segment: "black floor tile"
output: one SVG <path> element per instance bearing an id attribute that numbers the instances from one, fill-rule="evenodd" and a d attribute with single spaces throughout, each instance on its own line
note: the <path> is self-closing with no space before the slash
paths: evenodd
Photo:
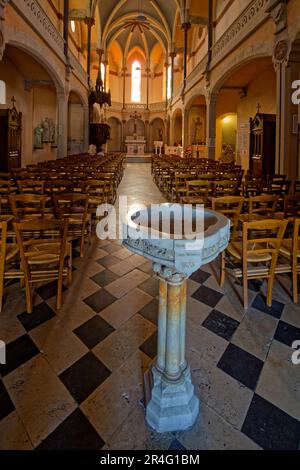
<path id="1" fill-rule="evenodd" d="M 262 361 L 251 354 L 236 346 L 230 343 L 216 366 L 225 372 L 232 377 L 251 389 L 254 390 L 258 381 L 264 363 Z"/>
<path id="2" fill-rule="evenodd" d="M 139 285 L 139 289 L 141 289 L 145 292 L 154 297 L 158 296 L 159 292 L 159 280 L 152 277 L 152 278 L 147 279 L 146 281 Z"/>
<path id="3" fill-rule="evenodd" d="M 157 299 L 153 299 L 153 300 L 139 311 L 140 314 L 146 319 L 157 325 L 158 315 L 158 308 L 159 308 Z"/>
<path id="4" fill-rule="evenodd" d="M 203 326 L 226 340 L 230 341 L 232 337 L 239 325 L 239 322 L 224 314 L 216 310 L 213 310 L 204 321 L 201 326 Z"/>
<path id="5" fill-rule="evenodd" d="M 106 268 L 108 268 L 121 261 L 120 259 L 112 255 L 108 255 L 96 261 L 100 264 Z"/>
<path id="6" fill-rule="evenodd" d="M 0 421 L 3 419 L 12 412 L 15 408 L 5 387 L 2 381 L 0 379 Z"/>
<path id="7" fill-rule="evenodd" d="M 114 302 L 117 299 L 106 290 L 102 289 L 84 299 L 84 302 L 88 305 L 97 313 L 104 309 Z"/>
<path id="8" fill-rule="evenodd" d="M 265 296 L 258 294 L 255 298 L 252 304 L 252 308 L 256 309 L 272 316 L 279 319 L 281 316 L 285 305 L 282 303 L 278 301 L 273 299 L 272 305 L 271 307 L 267 306 Z"/>
<path id="9" fill-rule="evenodd" d="M 297 340 L 300 340 L 300 329 L 283 321 L 280 320 L 277 326 L 277 328 L 274 337 L 276 340 L 281 342 L 290 347 L 291 347 L 293 342 Z"/>
<path id="10" fill-rule="evenodd" d="M 92 318 L 73 331 L 89 349 L 93 348 L 110 334 L 116 330 L 105 321 L 97 315 Z"/>
<path id="11" fill-rule="evenodd" d="M 111 271 L 107 269 L 106 269 L 103 271 L 98 273 L 92 277 L 90 278 L 101 287 L 104 287 L 114 281 L 119 278 L 119 276 Z"/>
<path id="12" fill-rule="evenodd" d="M 186 448 L 176 439 L 174 439 L 171 443 L 169 449 L 167 450 L 174 451 L 186 451 Z"/>
<path id="13" fill-rule="evenodd" d="M 51 319 L 56 316 L 55 312 L 49 307 L 47 303 L 43 302 L 33 308 L 33 311 L 30 315 L 26 312 L 21 313 L 17 317 L 22 324 L 26 331 L 29 331 L 33 329 Z"/>
<path id="14" fill-rule="evenodd" d="M 90 352 L 89 352 L 59 376 L 62 381 L 77 402 L 80 403 L 86 399 L 97 387 L 109 377 L 110 371 Z"/>
<path id="15" fill-rule="evenodd" d="M 211 275 L 205 271 L 204 271 L 200 269 L 199 270 L 193 273 L 190 277 L 192 280 L 201 284 L 203 284 Z"/>
<path id="16" fill-rule="evenodd" d="M 193 293 L 192 297 L 197 300 L 213 308 L 214 308 L 223 296 L 223 294 L 210 288 L 203 285 Z"/>
<path id="17" fill-rule="evenodd" d="M 40 353 L 38 349 L 30 337 L 26 334 L 8 344 L 6 348 L 6 365 L 0 365 L 0 375 L 4 376 L 11 372 L 35 356 Z"/>
<path id="18" fill-rule="evenodd" d="M 151 336 L 140 346 L 140 350 L 142 351 L 152 359 L 153 359 L 156 357 L 157 353 L 157 332 L 156 332 Z"/>
<path id="19" fill-rule="evenodd" d="M 52 281 L 54 282 L 49 283 L 35 289 L 35 290 L 40 297 L 44 300 L 47 300 L 57 295 L 57 281 Z M 63 284 L 63 292 L 67 290 L 67 289 Z"/>
<path id="20" fill-rule="evenodd" d="M 254 395 L 242 428 L 242 432 L 248 436 L 265 450 L 298 450 L 300 435 L 300 422 L 290 416 L 283 411 L 256 394 Z"/>
<path id="21" fill-rule="evenodd" d="M 99 450 L 103 447 L 105 443 L 81 411 L 80 409 L 76 409 L 73 413 L 54 430 L 37 448 L 39 450 Z"/>

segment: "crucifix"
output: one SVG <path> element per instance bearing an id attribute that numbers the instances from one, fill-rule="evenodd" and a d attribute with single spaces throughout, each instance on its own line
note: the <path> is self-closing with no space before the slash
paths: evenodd
<path id="1" fill-rule="evenodd" d="M 258 102 L 257 107 L 257 112 L 260 113 L 261 106 Z"/>
<path id="2" fill-rule="evenodd" d="M 142 116 L 137 114 L 136 110 L 133 115 L 130 116 L 130 118 L 134 120 L 134 134 L 137 134 L 137 120 L 142 118 Z"/>
<path id="3" fill-rule="evenodd" d="M 16 100 L 14 96 L 12 96 L 11 100 L 13 107 L 14 108 L 15 108 Z"/>

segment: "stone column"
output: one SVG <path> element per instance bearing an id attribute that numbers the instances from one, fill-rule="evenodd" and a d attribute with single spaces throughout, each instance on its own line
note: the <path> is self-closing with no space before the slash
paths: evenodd
<path id="1" fill-rule="evenodd" d="M 146 152 L 149 153 L 150 151 L 150 126 L 149 119 L 146 119 L 145 122 L 145 129 L 146 145 Z"/>
<path id="2" fill-rule="evenodd" d="M 126 128 L 125 130 L 126 124 L 126 120 L 123 119 L 122 122 L 122 149 L 125 153 L 126 151 L 125 139 L 126 137 Z"/>
<path id="3" fill-rule="evenodd" d="M 125 67 L 122 68 L 123 84 L 123 110 L 127 109 L 126 108 L 126 74 L 127 68 Z"/>
<path id="4" fill-rule="evenodd" d="M 88 151 L 89 143 L 89 105 L 85 105 L 83 106 L 84 116 L 84 152 L 86 152 Z"/>
<path id="5" fill-rule="evenodd" d="M 5 34 L 4 30 L 5 18 L 5 8 L 9 0 L 0 0 L 0 61 L 2 60 L 5 48 Z"/>
<path id="6" fill-rule="evenodd" d="M 146 105 L 146 110 L 149 110 L 149 81 L 151 69 L 148 66 L 146 69 L 147 89 L 147 93 L 146 91 L 147 95 L 146 100 L 147 100 Z"/>
<path id="7" fill-rule="evenodd" d="M 276 79 L 276 105 L 277 109 L 276 116 L 276 152 L 275 169 L 276 173 L 281 173 L 285 174 L 291 179 L 298 177 L 297 173 L 298 159 L 298 132 L 293 132 L 293 116 L 298 115 L 298 106 L 292 102 L 292 97 L 293 91 L 292 85 L 293 81 L 298 80 L 299 63 L 289 60 L 288 62 L 284 61 L 275 61 Z"/>
<path id="8" fill-rule="evenodd" d="M 95 22 L 94 18 L 90 17 L 86 17 L 85 20 L 85 22 L 87 26 L 88 31 L 87 32 L 87 67 L 88 83 L 90 87 L 90 78 L 91 58 L 91 32 L 92 28 L 95 23 Z"/>
<path id="9" fill-rule="evenodd" d="M 170 53 L 171 63 L 171 100 L 173 100 L 174 92 L 174 61 L 176 56 L 176 52 L 172 52 Z"/>
<path id="10" fill-rule="evenodd" d="M 188 141 L 189 127 L 189 114 L 187 109 L 184 109 L 182 115 L 182 135 L 183 147 L 184 151 L 185 151 L 189 143 Z"/>
<path id="11" fill-rule="evenodd" d="M 68 101 L 67 94 L 65 90 L 57 90 L 57 109 L 58 123 L 57 146 L 58 144 L 57 151 L 57 158 L 63 158 L 67 156 L 67 150 L 68 128 Z"/>
<path id="12" fill-rule="evenodd" d="M 206 98 L 206 138 L 207 154 L 207 158 L 211 159 L 215 159 L 216 139 L 216 110 L 217 94 L 209 94 Z"/>
<path id="13" fill-rule="evenodd" d="M 199 401 L 194 392 L 190 371 L 185 359 L 185 334 L 186 312 L 186 277 L 169 268 L 154 263 L 153 269 L 160 277 L 158 332 L 158 352 L 156 364 L 152 369 L 154 384 L 151 399 L 147 406 L 146 417 L 148 424 L 158 432 L 168 432 L 187 429 L 193 425 L 199 413 Z"/>
<path id="14" fill-rule="evenodd" d="M 184 90 L 186 86 L 187 72 L 187 63 L 188 45 L 188 31 L 189 31 L 191 27 L 191 23 L 189 22 L 185 22 L 182 24 L 182 28 L 184 32 L 184 74 Z"/>

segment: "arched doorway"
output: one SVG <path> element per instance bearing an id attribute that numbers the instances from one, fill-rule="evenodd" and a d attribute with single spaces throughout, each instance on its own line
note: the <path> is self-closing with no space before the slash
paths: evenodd
<path id="1" fill-rule="evenodd" d="M 84 151 L 85 125 L 85 120 L 84 107 L 80 97 L 75 92 L 71 91 L 69 95 L 68 106 L 68 153 L 69 155 L 81 153 Z"/>
<path id="2" fill-rule="evenodd" d="M 178 109 L 173 116 L 173 142 L 170 143 L 173 145 L 180 145 L 181 147 L 183 140 L 183 119 L 182 110 Z"/>
<path id="3" fill-rule="evenodd" d="M 14 96 L 17 110 L 22 113 L 21 165 L 23 166 L 45 160 L 53 159 L 57 158 L 58 134 L 58 115 L 57 92 L 55 77 L 50 75 L 50 73 L 32 54 L 25 51 L 25 47 L 19 48 L 7 43 L 4 53 L 2 61 L 0 61 L 0 73 L 1 79 L 5 82 L 6 94 L 6 98 L 0 106 L 3 110 L 12 106 L 11 100 Z"/>
<path id="4" fill-rule="evenodd" d="M 108 123 L 110 127 L 110 139 L 108 142 L 108 150 L 111 151 L 117 152 L 121 151 L 122 141 L 122 125 L 120 121 L 120 120 L 115 117 L 111 117 L 108 119 Z"/>
<path id="5" fill-rule="evenodd" d="M 188 118 L 187 141 L 187 145 L 205 145 L 206 139 L 206 103 L 204 95 L 200 95 L 195 97 L 186 108 L 185 112 L 188 113 Z"/>
<path id="6" fill-rule="evenodd" d="M 254 118 L 258 111 L 263 114 L 272 114 L 276 119 L 276 75 L 271 57 L 258 57 L 244 61 L 239 65 L 235 65 L 231 73 L 227 71 L 225 76 L 219 80 L 216 90 L 218 92 L 216 106 L 216 139 L 215 156 L 216 160 L 223 159 L 222 152 L 222 148 L 223 144 L 230 145 L 234 154 L 234 158 L 237 164 L 242 165 L 243 169 L 247 170 L 251 168 L 250 141 L 250 118 Z M 275 161 L 275 152 L 273 152 L 271 158 Z"/>
<path id="7" fill-rule="evenodd" d="M 166 142 L 165 133 L 165 126 L 164 122 L 162 118 L 155 118 L 150 124 L 150 142 L 151 150 L 155 149 L 154 148 L 154 141 L 161 141 Z"/>

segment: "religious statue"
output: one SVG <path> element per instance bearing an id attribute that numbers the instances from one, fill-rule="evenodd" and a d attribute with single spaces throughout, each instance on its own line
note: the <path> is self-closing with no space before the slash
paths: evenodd
<path id="1" fill-rule="evenodd" d="M 55 141 L 55 125 L 53 119 L 48 119 L 49 129 L 49 142 L 54 143 Z"/>
<path id="2" fill-rule="evenodd" d="M 197 117 L 194 122 L 194 144 L 199 144 L 201 140 L 201 135 L 200 135 L 202 123 L 200 117 Z"/>
<path id="3" fill-rule="evenodd" d="M 221 159 L 222 163 L 230 163 L 234 161 L 235 159 L 234 151 L 231 145 L 227 144 L 223 144 L 222 147 L 221 155 Z"/>
<path id="4" fill-rule="evenodd" d="M 163 141 L 163 130 L 160 128 L 158 132 L 159 136 L 159 141 Z"/>
<path id="5" fill-rule="evenodd" d="M 50 134 L 49 118 L 45 118 L 42 122 L 41 124 L 43 131 L 42 137 L 42 141 L 43 143 L 47 143 L 49 142 Z"/>
<path id="6" fill-rule="evenodd" d="M 38 149 L 43 148 L 42 143 L 43 128 L 41 124 L 34 129 L 34 148 Z"/>

